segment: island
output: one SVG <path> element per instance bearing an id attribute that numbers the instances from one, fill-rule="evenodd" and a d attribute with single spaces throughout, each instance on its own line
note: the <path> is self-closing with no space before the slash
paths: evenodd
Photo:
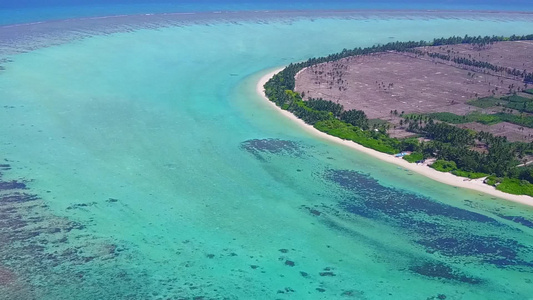
<path id="1" fill-rule="evenodd" d="M 293 63 L 264 80 L 264 94 L 276 106 L 292 114 L 317 130 L 345 141 L 355 142 L 361 146 L 381 152 L 380 158 L 405 166 L 409 163 L 418 167 L 433 168 L 431 177 L 438 180 L 437 170 L 444 176 L 453 176 L 456 183 L 461 180 L 466 184 L 452 184 L 472 188 L 505 198 L 532 205 L 533 186 L 533 115 L 533 35 L 454 37 L 422 41 L 394 42 L 365 48 L 345 49 L 338 53 L 297 63 Z M 439 180 L 449 184 L 449 180 Z"/>

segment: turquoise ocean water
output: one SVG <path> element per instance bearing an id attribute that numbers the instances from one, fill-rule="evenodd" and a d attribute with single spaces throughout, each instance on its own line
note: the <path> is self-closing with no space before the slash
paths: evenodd
<path id="1" fill-rule="evenodd" d="M 438 183 L 309 134 L 276 112 L 256 94 L 256 83 L 263 74 L 285 64 L 354 47 L 399 40 L 415 40 L 454 35 L 530 34 L 533 17 L 527 14 L 441 13 L 366 13 L 248 13 L 130 17 L 108 20 L 74 21 L 3 28 L 0 80 L 0 159 L 2 200 L 0 204 L 0 294 L 6 299 L 531 299 L 533 292 L 533 209 Z"/>

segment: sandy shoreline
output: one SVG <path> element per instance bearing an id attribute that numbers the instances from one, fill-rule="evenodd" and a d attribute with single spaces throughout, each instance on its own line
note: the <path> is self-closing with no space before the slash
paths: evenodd
<path id="1" fill-rule="evenodd" d="M 316 136 L 345 146 L 365 153 L 379 159 L 399 166 L 403 168 L 420 174 L 437 181 L 453 186 L 470 189 L 500 198 L 527 205 L 533 207 L 533 197 L 522 195 L 515 195 L 502 192 L 489 185 L 484 184 L 481 179 L 465 181 L 465 178 L 456 176 L 450 173 L 445 173 L 437 171 L 425 165 L 414 164 L 388 154 L 382 153 L 372 149 L 364 147 L 354 142 L 338 138 L 327 134 L 316 129 L 312 126 L 306 123 L 288 111 L 282 109 L 277 106 L 267 98 L 264 92 L 264 84 L 277 73 L 283 69 L 277 69 L 261 77 L 257 84 L 256 89 L 257 93 L 268 103 L 280 113 L 292 120 L 308 132 Z"/>

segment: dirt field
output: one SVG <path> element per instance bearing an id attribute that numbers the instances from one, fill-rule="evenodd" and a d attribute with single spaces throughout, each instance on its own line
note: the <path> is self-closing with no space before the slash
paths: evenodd
<path id="1" fill-rule="evenodd" d="M 429 47 L 423 48 L 431 52 L 435 52 L 444 54 L 448 54 L 448 50 L 450 50 L 449 54 L 452 56 L 463 57 L 488 62 L 492 64 L 504 67 L 515 68 L 519 70 L 528 70 L 529 72 L 533 72 L 533 41 L 514 41 L 512 42 L 503 42 L 485 46 L 481 48 L 470 44 Z"/>
<path id="2" fill-rule="evenodd" d="M 369 118 L 385 118 L 389 115 L 391 110 L 408 113 L 449 112 L 461 115 L 480 109 L 466 104 L 471 99 L 493 95 L 502 95 L 507 93 L 507 87 L 512 84 L 520 84 L 520 81 L 479 73 L 441 63 L 436 63 L 429 60 L 399 53 L 383 53 L 374 55 L 351 57 L 336 62 L 321 64 L 302 70 L 296 77 L 296 91 L 305 93 L 305 97 L 322 98 L 343 104 L 346 109 L 357 109 L 365 111 Z"/>
<path id="3" fill-rule="evenodd" d="M 490 96 L 499 96 L 515 92 L 524 97 L 532 98 L 532 95 L 520 93 L 521 89 L 533 87 L 524 84 L 522 78 L 509 75 L 505 72 L 499 73 L 458 64 L 450 61 L 407 53 L 388 52 L 370 55 L 351 57 L 337 61 L 316 65 L 305 69 L 296 75 L 296 91 L 304 94 L 304 98 L 322 98 L 342 104 L 347 109 L 363 110 L 370 119 L 377 118 L 391 122 L 390 136 L 403 137 L 411 135 L 399 125 L 401 118 L 396 115 L 391 115 L 391 111 L 410 113 L 450 112 L 460 115 L 465 115 L 474 111 L 486 113 L 500 112 L 502 107 L 492 107 L 483 109 L 466 104 L 468 100 Z M 485 61 L 498 66 L 513 68 L 533 72 L 533 41 L 518 41 L 497 43 L 481 47 L 467 44 L 418 48 L 427 52 L 448 54 L 452 57 L 463 57 L 480 61 Z M 461 127 L 490 132 L 496 135 L 505 136 L 512 141 L 533 141 L 533 130 L 509 123 L 502 123 L 490 126 L 474 123 L 458 125 Z"/>
<path id="4" fill-rule="evenodd" d="M 496 136 L 506 136 L 509 141 L 533 142 L 533 129 L 505 122 L 504 122 L 489 126 L 474 122 L 474 123 L 459 124 L 458 127 L 463 128 L 468 128 L 477 131 L 482 131 L 489 132 Z"/>

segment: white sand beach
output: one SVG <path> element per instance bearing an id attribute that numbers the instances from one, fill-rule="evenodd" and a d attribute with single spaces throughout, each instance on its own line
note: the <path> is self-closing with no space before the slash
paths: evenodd
<path id="1" fill-rule="evenodd" d="M 391 163 L 420 174 L 437 181 L 453 186 L 474 190 L 500 198 L 528 205 L 533 207 L 533 197 L 522 195 L 515 195 L 502 192 L 493 187 L 483 183 L 483 179 L 470 180 L 448 173 L 440 172 L 429 167 L 430 166 L 406 162 L 406 160 L 365 147 L 352 141 L 344 140 L 340 138 L 329 135 L 316 129 L 295 116 L 291 112 L 284 110 L 277 106 L 266 97 L 264 89 L 264 84 L 277 73 L 283 69 L 277 69 L 261 77 L 257 84 L 256 90 L 261 97 L 279 112 L 301 126 L 306 131 L 318 137 L 341 144 L 345 146 L 365 153 L 381 160 Z"/>

